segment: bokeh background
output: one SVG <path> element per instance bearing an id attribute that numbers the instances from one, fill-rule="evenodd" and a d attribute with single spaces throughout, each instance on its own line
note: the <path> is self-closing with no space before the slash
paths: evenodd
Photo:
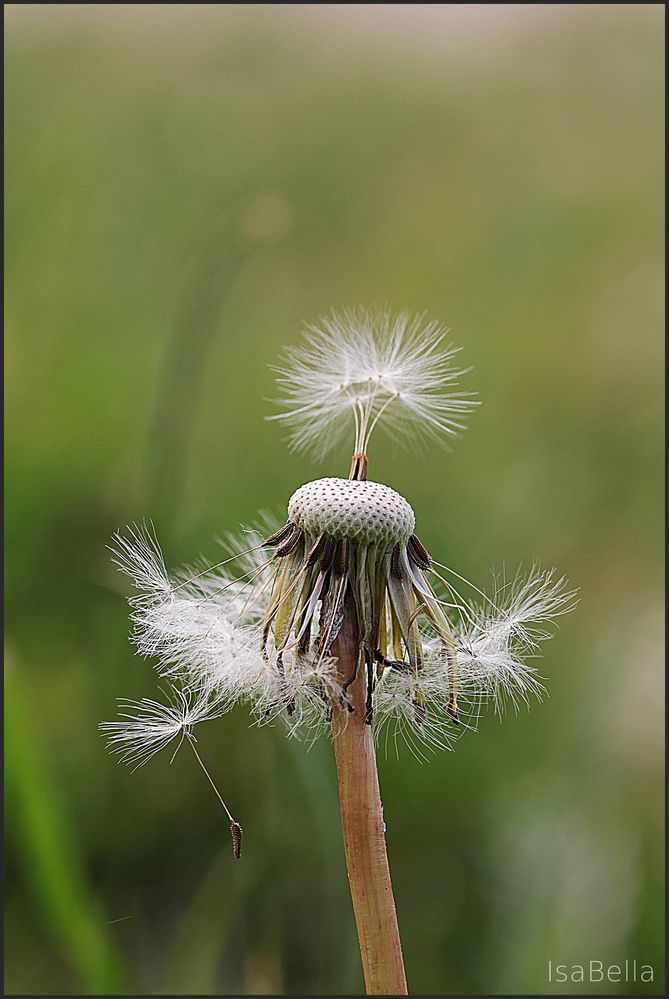
<path id="1" fill-rule="evenodd" d="M 151 695 L 155 676 L 129 645 L 125 580 L 113 571 L 105 547 L 114 529 L 145 516 L 153 518 L 170 564 L 219 552 L 216 538 L 265 509 L 279 514 L 296 485 L 323 474 L 347 474 L 349 454 L 316 464 L 286 452 L 278 426 L 265 422 L 274 392 L 270 365 L 307 321 L 340 304 L 382 304 L 426 313 L 450 325 L 483 403 L 452 452 L 406 453 L 377 436 L 371 452 L 372 474 L 411 498 L 426 546 L 479 585 L 488 585 L 490 566 L 555 563 L 581 590 L 581 603 L 545 650 L 550 699 L 501 723 L 489 715 L 450 752 L 421 765 L 407 752 L 379 760 L 391 862 L 411 990 L 419 994 L 663 992 L 662 550 L 662 5 L 8 5 L 6 11 L 7 526 L 6 531 L 6 991 L 11 994 L 351 994 L 363 987 L 342 850 L 331 745 L 323 741 L 308 752 L 277 729 L 253 728 L 242 710 L 199 730 L 200 746 L 246 833 L 244 860 L 233 862 L 226 823 L 192 758 L 161 756 L 133 776 L 106 755 L 96 724 L 115 715 L 115 697 Z M 583 962 L 653 964 L 654 984 L 550 984 L 547 964 Z"/>

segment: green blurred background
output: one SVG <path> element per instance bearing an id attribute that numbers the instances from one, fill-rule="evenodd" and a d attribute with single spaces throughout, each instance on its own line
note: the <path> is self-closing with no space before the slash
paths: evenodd
<path id="1" fill-rule="evenodd" d="M 337 305 L 386 303 L 438 317 L 451 327 L 484 404 L 453 451 L 411 455 L 376 437 L 370 473 L 411 498 L 426 546 L 479 585 L 488 586 L 490 566 L 557 565 L 581 591 L 581 603 L 545 650 L 551 698 L 501 725 L 490 715 L 451 752 L 420 766 L 410 754 L 380 759 L 388 841 L 410 985 L 413 993 L 659 993 L 663 990 L 662 551 L 662 5 L 17 5 L 6 7 L 7 287 L 6 991 L 12 994 L 354 994 L 363 987 L 341 842 L 332 747 L 320 742 L 309 752 L 276 729 L 250 727 L 243 710 L 199 730 L 201 750 L 246 833 L 244 860 L 233 862 L 226 822 L 191 758 L 161 756 L 133 776 L 107 756 L 96 725 L 115 714 L 115 697 L 151 695 L 155 676 L 129 645 L 125 587 L 104 548 L 113 531 L 131 520 L 152 516 L 171 566 L 201 553 L 217 561 L 217 537 L 266 509 L 279 514 L 296 485 L 322 474 L 347 474 L 348 452 L 316 464 L 286 452 L 278 426 L 264 421 L 274 392 L 270 365 L 307 321 Z M 547 963 L 572 963 L 652 963 L 655 983 L 561 985 L 547 982 Z"/>

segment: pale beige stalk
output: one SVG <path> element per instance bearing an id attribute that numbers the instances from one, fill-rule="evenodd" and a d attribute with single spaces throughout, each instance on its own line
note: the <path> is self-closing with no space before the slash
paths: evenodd
<path id="1" fill-rule="evenodd" d="M 340 804 L 347 868 L 361 954 L 367 995 L 408 995 L 399 931 L 385 843 L 383 814 L 371 726 L 365 724 L 366 681 L 364 663 L 359 663 L 356 678 L 347 688 L 347 696 L 354 709 L 351 713 L 335 708 L 333 714 L 333 736 L 338 777 Z M 354 674 L 359 654 L 358 636 L 354 618 L 347 599 L 345 620 L 330 653 L 338 659 L 342 685 Z"/>

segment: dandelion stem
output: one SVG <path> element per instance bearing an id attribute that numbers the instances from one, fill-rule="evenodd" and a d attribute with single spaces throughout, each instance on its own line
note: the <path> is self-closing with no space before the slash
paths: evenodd
<path id="1" fill-rule="evenodd" d="M 333 712 L 333 736 L 338 779 L 343 835 L 349 881 L 358 935 L 367 995 L 408 995 L 399 932 L 385 842 L 383 814 L 371 726 L 365 723 L 366 680 L 365 671 L 359 660 L 359 644 L 353 609 L 347 599 L 344 622 L 330 653 L 339 660 L 339 673 L 342 685 L 355 674 L 347 689 L 347 698 L 354 711 L 335 708 Z"/>

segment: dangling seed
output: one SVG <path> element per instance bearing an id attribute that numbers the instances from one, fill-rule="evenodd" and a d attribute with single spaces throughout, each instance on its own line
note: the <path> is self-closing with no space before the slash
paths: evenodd
<path id="1" fill-rule="evenodd" d="M 242 828 L 237 821 L 232 821 L 230 828 L 232 839 L 233 854 L 236 859 L 240 859 L 242 846 L 243 837 Z"/>
<path id="2" fill-rule="evenodd" d="M 431 567 L 431 559 L 429 554 L 415 534 L 412 534 L 407 544 L 407 549 L 409 556 L 416 566 L 423 570 L 429 570 Z"/>

